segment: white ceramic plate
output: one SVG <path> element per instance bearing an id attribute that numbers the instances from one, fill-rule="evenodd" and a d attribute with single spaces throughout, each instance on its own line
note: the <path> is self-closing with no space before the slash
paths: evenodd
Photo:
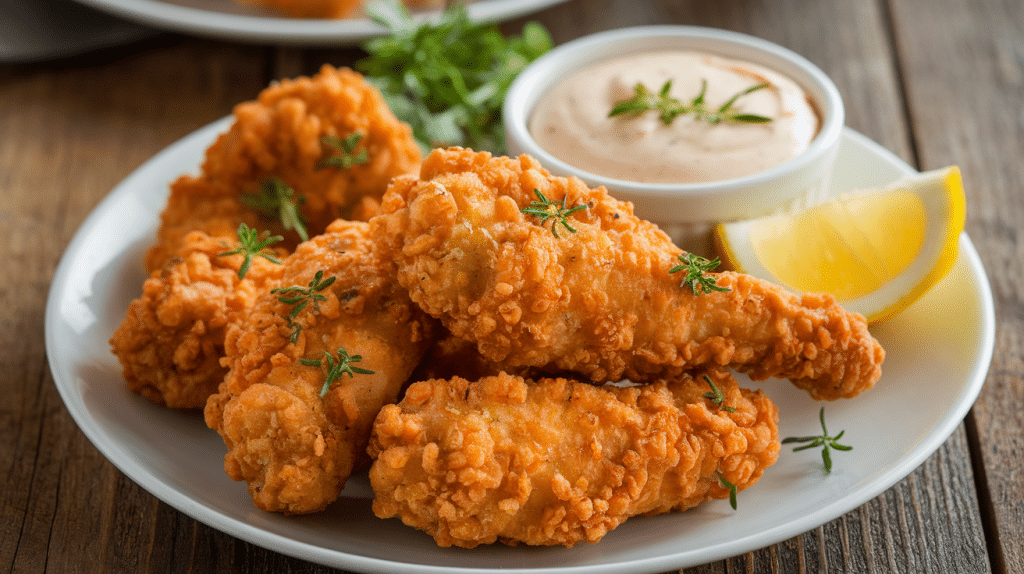
<path id="1" fill-rule="evenodd" d="M 581 544 L 573 549 L 490 546 L 469 550 L 437 547 L 431 538 L 394 520 L 378 520 L 371 512 L 371 494 L 365 474 L 351 478 L 340 500 L 320 515 L 286 517 L 255 510 L 243 484 L 231 481 L 222 470 L 224 447 L 220 438 L 205 426 L 200 414 L 166 410 L 127 392 L 107 342 L 144 280 L 141 260 L 154 235 L 168 182 L 180 173 L 195 170 L 206 146 L 229 125 L 227 118 L 200 130 L 155 156 L 120 184 L 89 216 L 68 247 L 53 279 L 46 311 L 46 347 L 55 382 L 70 413 L 93 444 L 126 475 L 167 504 L 212 527 L 268 549 L 326 565 L 361 572 L 444 573 L 514 572 L 578 574 L 659 572 L 709 562 L 764 547 L 810 530 L 867 502 L 913 471 L 954 432 L 983 386 L 993 350 L 995 321 L 990 287 L 976 251 L 966 235 L 960 238 L 960 253 L 953 271 L 922 299 L 897 318 L 873 330 L 888 352 L 882 379 L 874 389 L 855 399 L 825 404 L 830 431 L 847 430 L 843 441 L 856 447 L 851 452 L 836 452 L 833 472 L 825 475 L 817 450 L 794 453 L 787 448 L 758 485 L 740 494 L 736 512 L 724 501 L 711 502 L 689 512 L 631 519 L 594 545 Z M 865 137 L 846 130 L 835 174 L 838 188 L 883 184 L 912 171 L 906 164 Z M 760 383 L 780 407 L 782 437 L 817 434 L 819 404 L 783 380 Z"/>
<path id="2" fill-rule="evenodd" d="M 81 3 L 132 20 L 155 27 L 186 33 L 241 41 L 324 46 L 348 45 L 385 33 L 386 29 L 365 17 L 355 17 L 344 19 L 301 19 L 280 17 L 268 11 L 233 0 L 75 0 Z M 500 21 L 524 15 L 558 3 L 565 0 L 474 0 L 467 7 L 471 20 L 486 22 Z"/>

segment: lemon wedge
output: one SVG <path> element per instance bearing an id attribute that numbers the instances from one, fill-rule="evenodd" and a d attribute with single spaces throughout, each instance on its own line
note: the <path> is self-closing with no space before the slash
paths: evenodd
<path id="1" fill-rule="evenodd" d="M 919 174 L 882 188 L 850 192 L 802 211 L 716 225 L 714 232 L 715 245 L 725 267 L 779 283 L 797 291 L 831 293 L 848 310 L 861 313 L 873 324 L 897 314 L 921 296 L 949 271 L 956 259 L 958 240 L 965 221 L 965 197 L 959 168 L 952 166 Z"/>

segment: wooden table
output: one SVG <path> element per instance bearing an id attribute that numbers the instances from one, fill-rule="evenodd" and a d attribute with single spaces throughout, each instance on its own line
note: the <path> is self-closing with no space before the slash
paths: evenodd
<path id="1" fill-rule="evenodd" d="M 835 79 L 847 105 L 847 123 L 921 170 L 959 164 L 968 190 L 967 231 L 981 255 L 994 291 L 998 321 L 994 360 L 980 399 L 950 439 L 917 470 L 875 499 L 829 523 L 779 544 L 685 572 L 1024 572 L 1024 322 L 1024 200 L 1024 4 L 1013 0 L 772 0 L 572 0 L 535 15 L 560 43 L 599 30 L 638 24 L 696 24 L 740 31 L 768 39 L 805 55 Z M 315 71 L 322 63 L 349 64 L 361 55 L 358 49 L 309 49 L 247 45 L 163 33 L 149 41 L 53 62 L 0 66 L 0 232 L 6 243 L 0 294 L 3 309 L 0 333 L 0 501 L 0 567 L 9 572 L 326 572 L 330 569 L 250 545 L 195 521 L 165 505 L 124 476 L 93 447 L 71 419 L 54 386 L 43 342 L 43 318 L 47 289 L 60 256 L 83 219 L 117 183 L 150 156 L 186 134 L 229 113 L 235 103 L 251 98 L 271 80 Z M 506 23 L 508 31 L 518 31 L 524 20 Z"/>

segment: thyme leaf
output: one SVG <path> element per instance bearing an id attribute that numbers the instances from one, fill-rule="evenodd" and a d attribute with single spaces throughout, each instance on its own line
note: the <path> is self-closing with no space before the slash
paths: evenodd
<path id="1" fill-rule="evenodd" d="M 826 427 L 824 413 L 824 407 L 822 407 L 819 414 L 819 417 L 823 433 L 818 436 L 796 437 L 790 437 L 781 441 L 782 444 L 803 443 L 808 443 L 793 449 L 794 452 L 822 446 L 822 457 L 824 466 L 827 472 L 831 472 L 832 466 L 832 462 L 830 450 L 848 451 L 852 450 L 853 446 L 842 445 L 837 442 L 844 434 L 845 430 L 841 431 L 834 437 L 830 436 Z"/>
<path id="2" fill-rule="evenodd" d="M 633 97 L 616 103 L 612 108 L 608 117 L 630 114 L 635 115 L 651 110 L 657 111 L 663 124 L 669 125 L 680 115 L 693 114 L 696 120 L 702 120 L 714 125 L 723 121 L 741 123 L 771 123 L 772 119 L 761 115 L 737 112 L 732 109 L 737 98 L 770 86 L 766 83 L 758 84 L 735 94 L 724 104 L 715 110 L 709 110 L 705 100 L 707 81 L 703 79 L 701 91 L 687 104 L 669 95 L 672 81 L 668 79 L 656 95 L 642 83 L 635 84 Z"/>
<path id="3" fill-rule="evenodd" d="M 304 202 L 304 197 L 295 193 L 293 189 L 278 178 L 270 178 L 263 183 L 259 194 L 245 194 L 240 197 L 242 203 L 254 209 L 262 215 L 271 218 L 278 218 L 285 229 L 294 230 L 303 241 L 308 241 L 309 237 L 304 220 L 299 211 L 299 205 Z"/>
<path id="4" fill-rule="evenodd" d="M 336 167 L 340 169 L 347 169 L 353 166 L 367 163 L 369 159 L 368 152 L 365 146 L 356 153 L 356 148 L 363 137 L 361 133 L 355 132 L 344 138 L 340 138 L 326 135 L 321 138 L 321 143 L 325 146 L 334 148 L 338 152 L 325 158 L 319 162 L 318 167 Z"/>
<path id="5" fill-rule="evenodd" d="M 731 507 L 735 510 L 737 509 L 737 493 L 738 489 L 736 485 L 733 484 L 726 480 L 720 471 L 716 471 L 716 474 L 721 484 L 725 487 L 729 489 L 729 499 Z"/>
<path id="6" fill-rule="evenodd" d="M 354 355 L 350 356 L 344 348 L 338 348 L 337 353 L 337 359 L 328 352 L 324 350 L 324 357 L 320 359 L 309 359 L 303 358 L 299 360 L 303 365 L 320 367 L 325 371 L 326 377 L 320 393 L 320 397 L 325 396 L 333 384 L 345 374 L 353 378 L 355 374 L 374 374 L 374 371 L 352 366 L 352 363 L 362 362 L 362 355 Z"/>
<path id="7" fill-rule="evenodd" d="M 721 292 L 730 291 L 728 287 L 717 286 L 715 276 L 705 274 L 720 266 L 720 261 L 718 257 L 712 260 L 691 253 L 687 253 L 676 256 L 681 263 L 671 268 L 668 273 L 674 273 L 685 270 L 685 275 L 680 286 L 689 286 L 695 295 L 716 291 Z"/>
<path id="8" fill-rule="evenodd" d="M 309 303 L 313 304 L 314 313 L 319 313 L 318 303 L 327 300 L 325 296 L 319 293 L 335 282 L 336 277 L 323 278 L 324 270 L 318 270 L 315 274 L 313 280 L 309 282 L 307 287 L 293 286 L 282 288 L 275 288 L 270 291 L 274 294 L 279 294 L 278 301 L 292 307 L 288 315 L 286 316 L 291 333 L 289 339 L 293 345 L 297 342 L 301 329 L 301 325 L 294 321 L 297 316 Z"/>
<path id="9" fill-rule="evenodd" d="M 725 399 L 724 394 L 719 387 L 718 388 L 708 374 L 704 374 L 703 377 L 713 391 L 702 395 L 707 398 L 712 399 L 712 403 L 720 406 L 721 409 L 731 413 L 735 411 L 735 407 L 721 406 Z"/>
<path id="10" fill-rule="evenodd" d="M 276 264 L 281 264 L 281 261 L 265 250 L 272 244 L 284 240 L 281 236 L 270 236 L 270 232 L 266 231 L 260 234 L 254 229 L 249 227 L 244 223 L 240 223 L 237 231 L 240 247 L 220 254 L 219 256 L 233 255 L 241 253 L 244 257 L 243 261 L 238 270 L 238 278 L 243 280 L 251 265 L 253 257 L 261 257 Z"/>
<path id="11" fill-rule="evenodd" d="M 552 234 L 557 238 L 559 237 L 557 227 L 560 224 L 571 233 L 575 233 L 576 229 L 569 225 L 568 220 L 569 215 L 579 210 L 585 209 L 589 206 L 585 204 L 578 205 L 571 208 L 566 207 L 567 196 L 563 197 L 561 204 L 551 201 L 541 192 L 536 188 L 534 192 L 540 201 L 532 201 L 526 208 L 521 209 L 522 213 L 535 216 L 541 218 L 541 226 L 545 225 L 548 219 L 553 219 L 551 227 Z"/>

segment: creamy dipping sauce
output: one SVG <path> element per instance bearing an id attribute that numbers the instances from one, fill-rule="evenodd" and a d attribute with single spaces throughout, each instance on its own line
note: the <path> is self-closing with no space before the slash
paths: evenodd
<path id="1" fill-rule="evenodd" d="M 795 82 L 777 72 L 758 65 L 697 52 L 674 51 L 638 54 L 611 60 L 575 73 L 555 86 L 539 102 L 529 122 L 529 131 L 538 144 L 552 155 L 577 168 L 605 177 L 642 183 L 694 183 L 719 181 L 754 174 L 789 160 L 805 150 L 819 130 L 820 120 L 806 93 Z M 671 79 L 670 95 L 687 105 L 701 92 L 702 82 L 706 80 L 706 109 L 713 111 L 744 90 L 765 82 L 770 85 L 737 98 L 731 109 L 738 112 L 772 118 L 768 123 L 743 123 L 724 121 L 714 124 L 685 113 L 665 125 L 656 111 L 607 117 L 615 104 L 634 97 L 638 82 L 655 94 Z"/>

